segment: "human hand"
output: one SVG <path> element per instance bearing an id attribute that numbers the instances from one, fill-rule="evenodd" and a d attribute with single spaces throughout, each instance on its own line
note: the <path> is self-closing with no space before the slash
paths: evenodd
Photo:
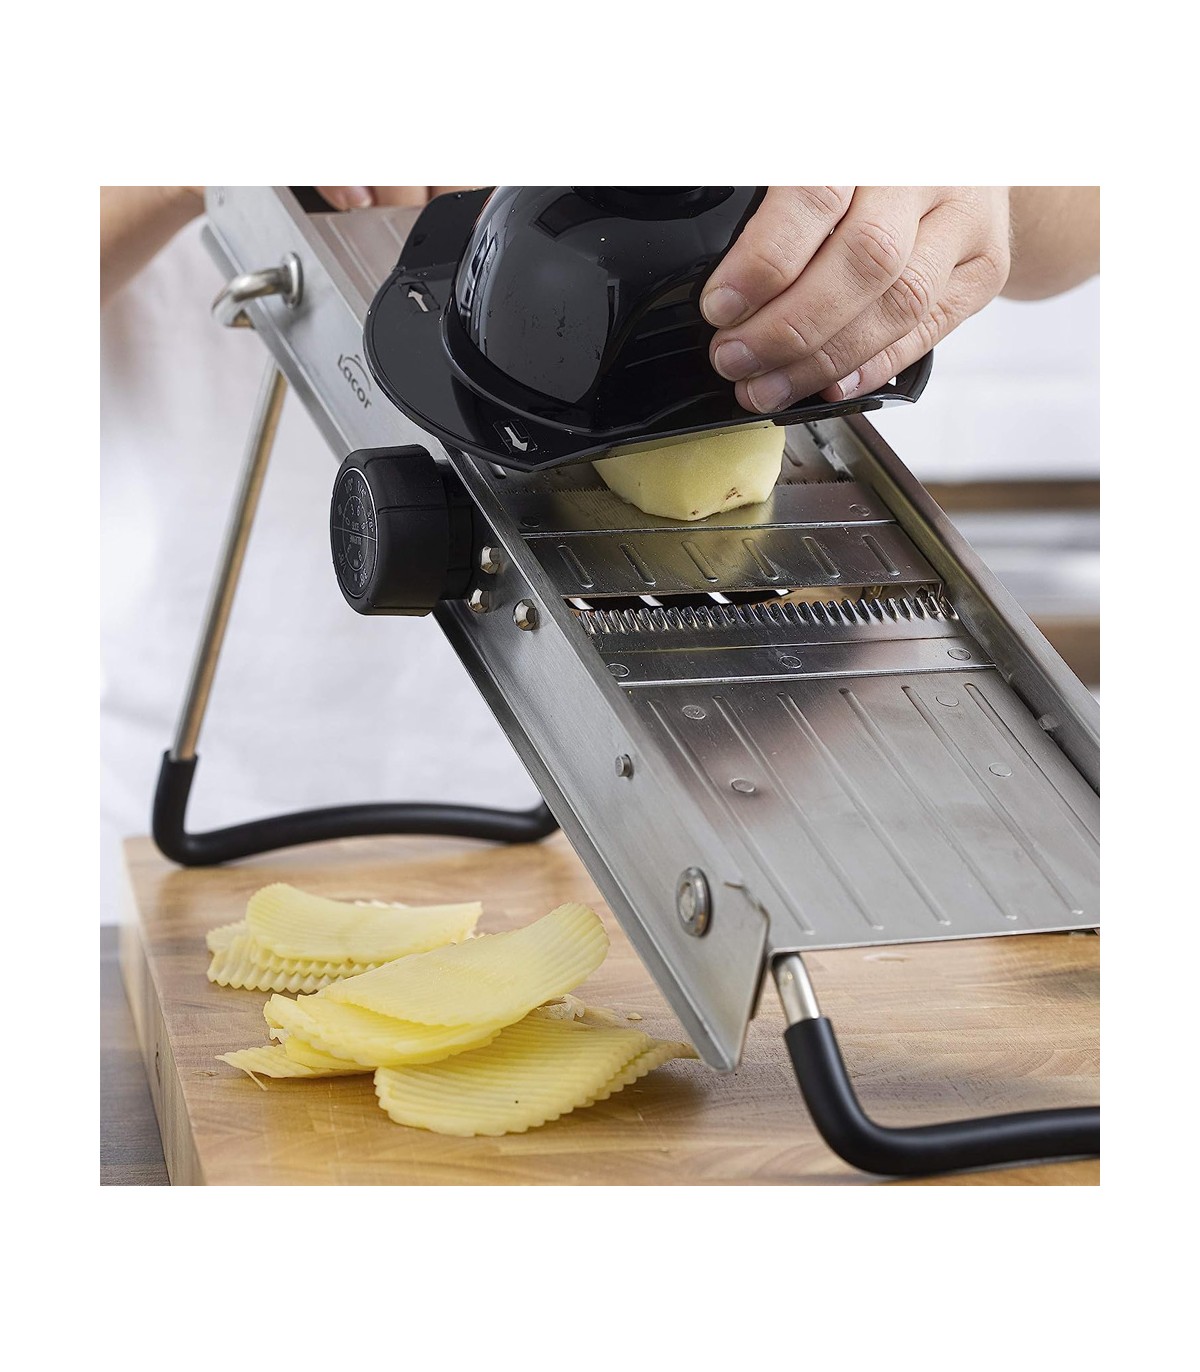
<path id="1" fill-rule="evenodd" d="M 356 186 L 352 187 L 315 187 L 324 199 L 335 209 L 345 210 L 375 206 L 422 206 L 435 196 L 452 191 L 470 189 L 469 187 L 399 187 L 379 186 L 373 187 Z"/>
<path id="2" fill-rule="evenodd" d="M 826 400 L 850 399 L 885 384 L 1001 291 L 1009 274 L 1009 199 L 1006 187 L 773 187 L 705 286 L 700 305 L 706 320 L 719 329 L 710 346 L 710 360 L 720 375 L 736 383 L 737 401 L 747 410 L 770 414 L 818 392 Z"/>
<path id="3" fill-rule="evenodd" d="M 143 187 L 100 187 L 101 244 L 100 249 L 101 303 L 105 303 L 133 278 L 180 229 L 204 211 L 204 186 L 165 186 Z M 327 202 L 339 210 L 375 204 L 424 206 L 433 196 L 469 187 L 317 187 Z"/>

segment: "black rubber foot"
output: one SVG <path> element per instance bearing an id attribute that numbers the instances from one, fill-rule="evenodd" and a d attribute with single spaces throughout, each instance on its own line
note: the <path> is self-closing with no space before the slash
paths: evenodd
<path id="1" fill-rule="evenodd" d="M 428 804 L 366 804 L 304 811 L 245 823 L 203 833 L 187 833 L 185 826 L 186 809 L 199 757 L 181 762 L 164 753 L 153 806 L 152 833 L 157 847 L 168 859 L 188 867 L 210 866 L 288 847 L 346 837 L 416 834 L 474 838 L 504 843 L 537 842 L 557 830 L 557 821 L 544 803 L 526 811 L 509 811 L 486 808 Z"/>
<path id="2" fill-rule="evenodd" d="M 1100 1112 L 1098 1108 L 1070 1108 L 1007 1115 L 907 1128 L 879 1126 L 864 1113 L 850 1082 L 831 1022 L 823 1017 L 793 1023 L 786 1031 L 785 1038 L 804 1100 L 822 1137 L 836 1154 L 854 1167 L 877 1174 L 907 1176 L 1062 1157 L 1098 1156 L 1100 1152 Z"/>

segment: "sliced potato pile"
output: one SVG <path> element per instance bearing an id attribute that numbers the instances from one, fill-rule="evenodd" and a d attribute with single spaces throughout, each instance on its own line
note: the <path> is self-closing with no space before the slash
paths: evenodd
<path id="1" fill-rule="evenodd" d="M 350 1074 L 360 1072 L 361 1068 L 354 1064 L 342 1064 L 315 1066 L 298 1060 L 289 1055 L 283 1046 L 275 1044 L 248 1048 L 221 1055 L 217 1059 L 239 1068 L 255 1079 L 260 1075 L 275 1078 L 299 1078 Z"/>
<path id="2" fill-rule="evenodd" d="M 543 1002 L 569 992 L 601 964 L 610 944 L 599 917 L 589 907 L 575 903 L 561 906 L 529 926 L 402 959 L 329 988 L 322 994 L 330 1000 L 425 1024 L 462 1025 L 492 1023 L 498 1028 L 512 1023 Z"/>
<path id="3" fill-rule="evenodd" d="M 697 1056 L 689 1044 L 660 1042 L 634 1029 L 600 1027 L 531 1015 L 503 1030 L 493 1044 L 436 1064 L 376 1070 L 375 1087 L 380 1104 L 393 1121 L 449 1135 L 468 1136 L 523 1132 L 607 1097 L 672 1058 Z"/>
<path id="4" fill-rule="evenodd" d="M 366 1068 L 392 1064 L 430 1062 L 481 1045 L 495 1037 L 503 1025 L 491 1023 L 459 1025 L 428 1025 L 312 997 L 302 997 L 296 1001 L 277 995 L 272 997 L 264 1011 L 268 1025 L 282 1037 L 285 1044 L 294 1036 L 319 1051 Z"/>
<path id="5" fill-rule="evenodd" d="M 254 990 L 311 994 L 342 978 L 357 976 L 394 959 L 469 938 L 482 911 L 479 902 L 423 907 L 343 902 L 309 894 L 279 882 L 255 893 L 248 904 L 245 920 L 216 928 L 206 936 L 211 958 L 207 979 L 219 985 Z"/>
<path id="6" fill-rule="evenodd" d="M 263 1011 L 275 1044 L 223 1054 L 220 1060 L 258 1077 L 320 1077 L 375 1070 L 376 1095 L 387 1114 L 398 1123 L 461 1136 L 522 1132 L 610 1095 L 672 1058 L 697 1056 L 690 1045 L 657 1040 L 626 1025 L 611 1012 L 590 1009 L 569 992 L 602 963 L 609 943 L 596 912 L 580 904 L 566 904 L 525 928 L 401 956 L 381 966 L 332 982 L 314 995 L 272 995 Z"/>

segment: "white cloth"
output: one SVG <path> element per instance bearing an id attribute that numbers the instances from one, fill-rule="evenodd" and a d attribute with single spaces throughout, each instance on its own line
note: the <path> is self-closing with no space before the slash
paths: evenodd
<path id="1" fill-rule="evenodd" d="M 326 524 L 329 492 L 337 461 L 295 398 L 288 397 L 201 738 L 189 827 L 205 828 L 294 809 L 361 801 L 423 799 L 516 806 L 533 804 L 537 792 L 432 619 L 362 618 L 344 605 L 331 570 Z M 220 329 L 207 313 L 221 279 L 200 242 L 198 222 L 182 232 L 102 314 L 101 522 L 102 592 L 102 921 L 119 918 L 120 839 L 148 831 L 152 794 L 161 756 L 173 734 L 267 354 L 253 332 Z M 1093 474 L 1098 470 L 1098 282 L 1036 306 L 998 300 L 941 344 L 929 389 L 918 405 L 877 416 L 878 425 L 906 463 L 923 478 Z"/>
<path id="2" fill-rule="evenodd" d="M 328 546 L 327 505 L 340 454 L 334 455 L 294 396 L 288 395 L 202 733 L 189 827 L 200 829 L 300 808 L 377 800 L 430 800 L 526 807 L 538 799 L 528 775 L 433 620 L 358 616 L 347 607 L 336 585 Z M 101 314 L 101 617 L 102 922 L 119 919 L 120 841 L 126 835 L 146 833 L 161 754 L 171 743 L 267 355 L 253 331 L 221 329 L 207 314 L 221 277 L 200 243 L 198 222 L 185 229 Z"/>

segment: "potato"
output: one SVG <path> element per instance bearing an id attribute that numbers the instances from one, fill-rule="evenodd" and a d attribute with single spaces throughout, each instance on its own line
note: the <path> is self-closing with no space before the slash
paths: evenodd
<path id="1" fill-rule="evenodd" d="M 653 445 L 636 445 L 614 456 L 595 460 L 593 465 L 601 480 L 615 493 L 645 513 L 689 522 L 768 499 L 780 473 L 785 437 L 785 428 L 768 423 L 700 435 L 690 435 Z"/>

